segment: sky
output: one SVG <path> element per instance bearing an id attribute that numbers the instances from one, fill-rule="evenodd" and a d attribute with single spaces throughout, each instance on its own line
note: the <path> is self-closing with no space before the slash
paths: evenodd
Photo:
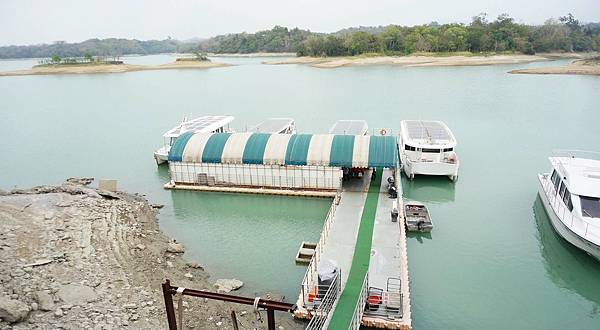
<path id="1" fill-rule="evenodd" d="M 391 24 L 414 25 L 436 21 L 440 23 L 468 23 L 473 16 L 485 11 L 491 19 L 502 13 L 508 13 L 520 23 L 541 24 L 550 17 L 556 18 L 570 12 L 582 22 L 600 21 L 600 0 L 362 0 L 237 0 L 104 0 L 100 1 L 84 0 L 0 0 L 0 45 L 18 45 L 48 43 L 58 41 L 77 42 L 92 38 L 133 38 L 143 40 L 173 38 L 183 40 L 191 38 L 206 38 L 221 34 L 265 30 L 277 25 L 307 29 L 317 32 L 333 32 L 343 28 L 355 26 L 374 26 Z"/>

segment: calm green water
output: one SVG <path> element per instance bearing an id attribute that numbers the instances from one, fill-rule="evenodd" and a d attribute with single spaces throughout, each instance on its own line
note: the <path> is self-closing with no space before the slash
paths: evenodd
<path id="1" fill-rule="evenodd" d="M 324 70 L 303 66 L 264 66 L 261 59 L 218 59 L 239 65 L 232 67 L 206 70 L 135 72 L 123 74 L 58 76 L 0 77 L 0 188 L 23 187 L 43 183 L 58 183 L 70 175 L 118 178 L 121 189 L 143 192 L 154 202 L 166 204 L 159 217 L 163 230 L 188 246 L 188 255 L 204 264 L 214 277 L 235 277 L 246 281 L 245 293 L 281 292 L 293 302 L 304 268 L 293 264 L 293 257 L 301 240 L 317 240 L 328 205 L 328 200 L 163 191 L 162 186 L 169 174 L 155 167 L 151 153 L 161 142 L 161 133 L 182 119 L 182 115 L 229 114 L 236 116 L 235 127 L 241 130 L 268 116 L 294 116 L 301 132 L 323 132 L 337 119 L 366 119 L 372 128 L 385 127 L 398 128 L 400 119 L 443 119 L 459 138 L 460 180 L 454 185 L 443 179 L 418 177 L 414 182 L 404 182 L 405 197 L 428 202 L 436 226 L 431 236 L 410 237 L 408 246 L 414 328 L 419 329 L 480 329 L 512 327 L 518 329 L 600 329 L 600 264 L 556 237 L 537 198 L 536 173 L 548 170 L 547 156 L 556 148 L 600 149 L 600 77 L 510 75 L 505 72 L 517 67 L 557 65 L 553 63 L 454 68 L 404 68 L 380 66 Z M 172 61 L 169 55 L 125 58 L 130 63 L 159 63 Z M 27 67 L 31 61 L 0 61 L 2 71 Z"/>

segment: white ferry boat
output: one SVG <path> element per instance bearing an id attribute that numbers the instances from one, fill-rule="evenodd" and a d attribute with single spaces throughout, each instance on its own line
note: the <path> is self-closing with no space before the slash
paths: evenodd
<path id="1" fill-rule="evenodd" d="M 171 146 L 177 138 L 182 134 L 189 131 L 195 132 L 208 133 L 212 132 L 219 133 L 231 131 L 229 124 L 235 119 L 233 116 L 203 116 L 190 120 L 184 119 L 180 124 L 163 134 L 164 141 L 164 145 L 154 152 L 154 157 L 158 165 L 159 165 L 167 161 Z"/>
<path id="2" fill-rule="evenodd" d="M 248 132 L 259 133 L 287 134 L 296 134 L 296 128 L 294 119 L 288 118 L 270 118 L 251 128 Z"/>
<path id="3" fill-rule="evenodd" d="M 456 140 L 453 134 L 446 124 L 440 121 L 404 120 L 401 124 L 400 140 L 398 144 L 402 167 L 406 175 L 409 179 L 413 179 L 416 174 L 429 175 L 440 175 L 447 176 L 454 182 L 458 177 L 459 161 L 455 152 L 456 144 Z"/>
<path id="4" fill-rule="evenodd" d="M 540 182 L 539 193 L 545 209 L 552 224 L 557 233 L 570 243 L 583 250 L 600 261 L 600 153 L 577 151 L 558 151 L 554 156 L 549 158 L 553 168 L 551 173 L 539 174 L 538 177 Z"/>

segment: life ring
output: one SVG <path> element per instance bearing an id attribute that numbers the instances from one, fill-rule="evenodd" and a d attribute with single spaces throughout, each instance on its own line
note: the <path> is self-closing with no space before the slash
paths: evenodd
<path id="1" fill-rule="evenodd" d="M 387 134 L 387 130 L 384 128 L 383 127 L 380 131 L 380 135 L 385 136 Z"/>

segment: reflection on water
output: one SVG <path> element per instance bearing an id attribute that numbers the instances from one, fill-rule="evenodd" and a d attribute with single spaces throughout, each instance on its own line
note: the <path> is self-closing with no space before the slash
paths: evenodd
<path id="1" fill-rule="evenodd" d="M 558 286 L 573 291 L 591 301 L 600 301 L 600 263 L 583 251 L 574 246 L 559 236 L 552 226 L 539 195 L 538 195 L 533 205 L 533 209 L 539 233 L 539 237 L 541 252 L 546 270 L 552 281 Z"/>
<path id="2" fill-rule="evenodd" d="M 405 193 L 408 192 L 411 200 L 415 200 L 423 202 L 437 202 L 437 203 L 454 201 L 455 197 L 455 184 L 459 184 L 451 181 L 445 176 L 425 176 L 421 175 L 417 176 L 412 180 L 408 180 L 403 174 L 402 179 L 402 186 Z"/>
<path id="3" fill-rule="evenodd" d="M 430 240 L 432 239 L 432 233 L 428 233 L 412 232 L 407 232 L 407 238 L 415 238 L 420 244 L 424 243 L 423 239 Z"/>

